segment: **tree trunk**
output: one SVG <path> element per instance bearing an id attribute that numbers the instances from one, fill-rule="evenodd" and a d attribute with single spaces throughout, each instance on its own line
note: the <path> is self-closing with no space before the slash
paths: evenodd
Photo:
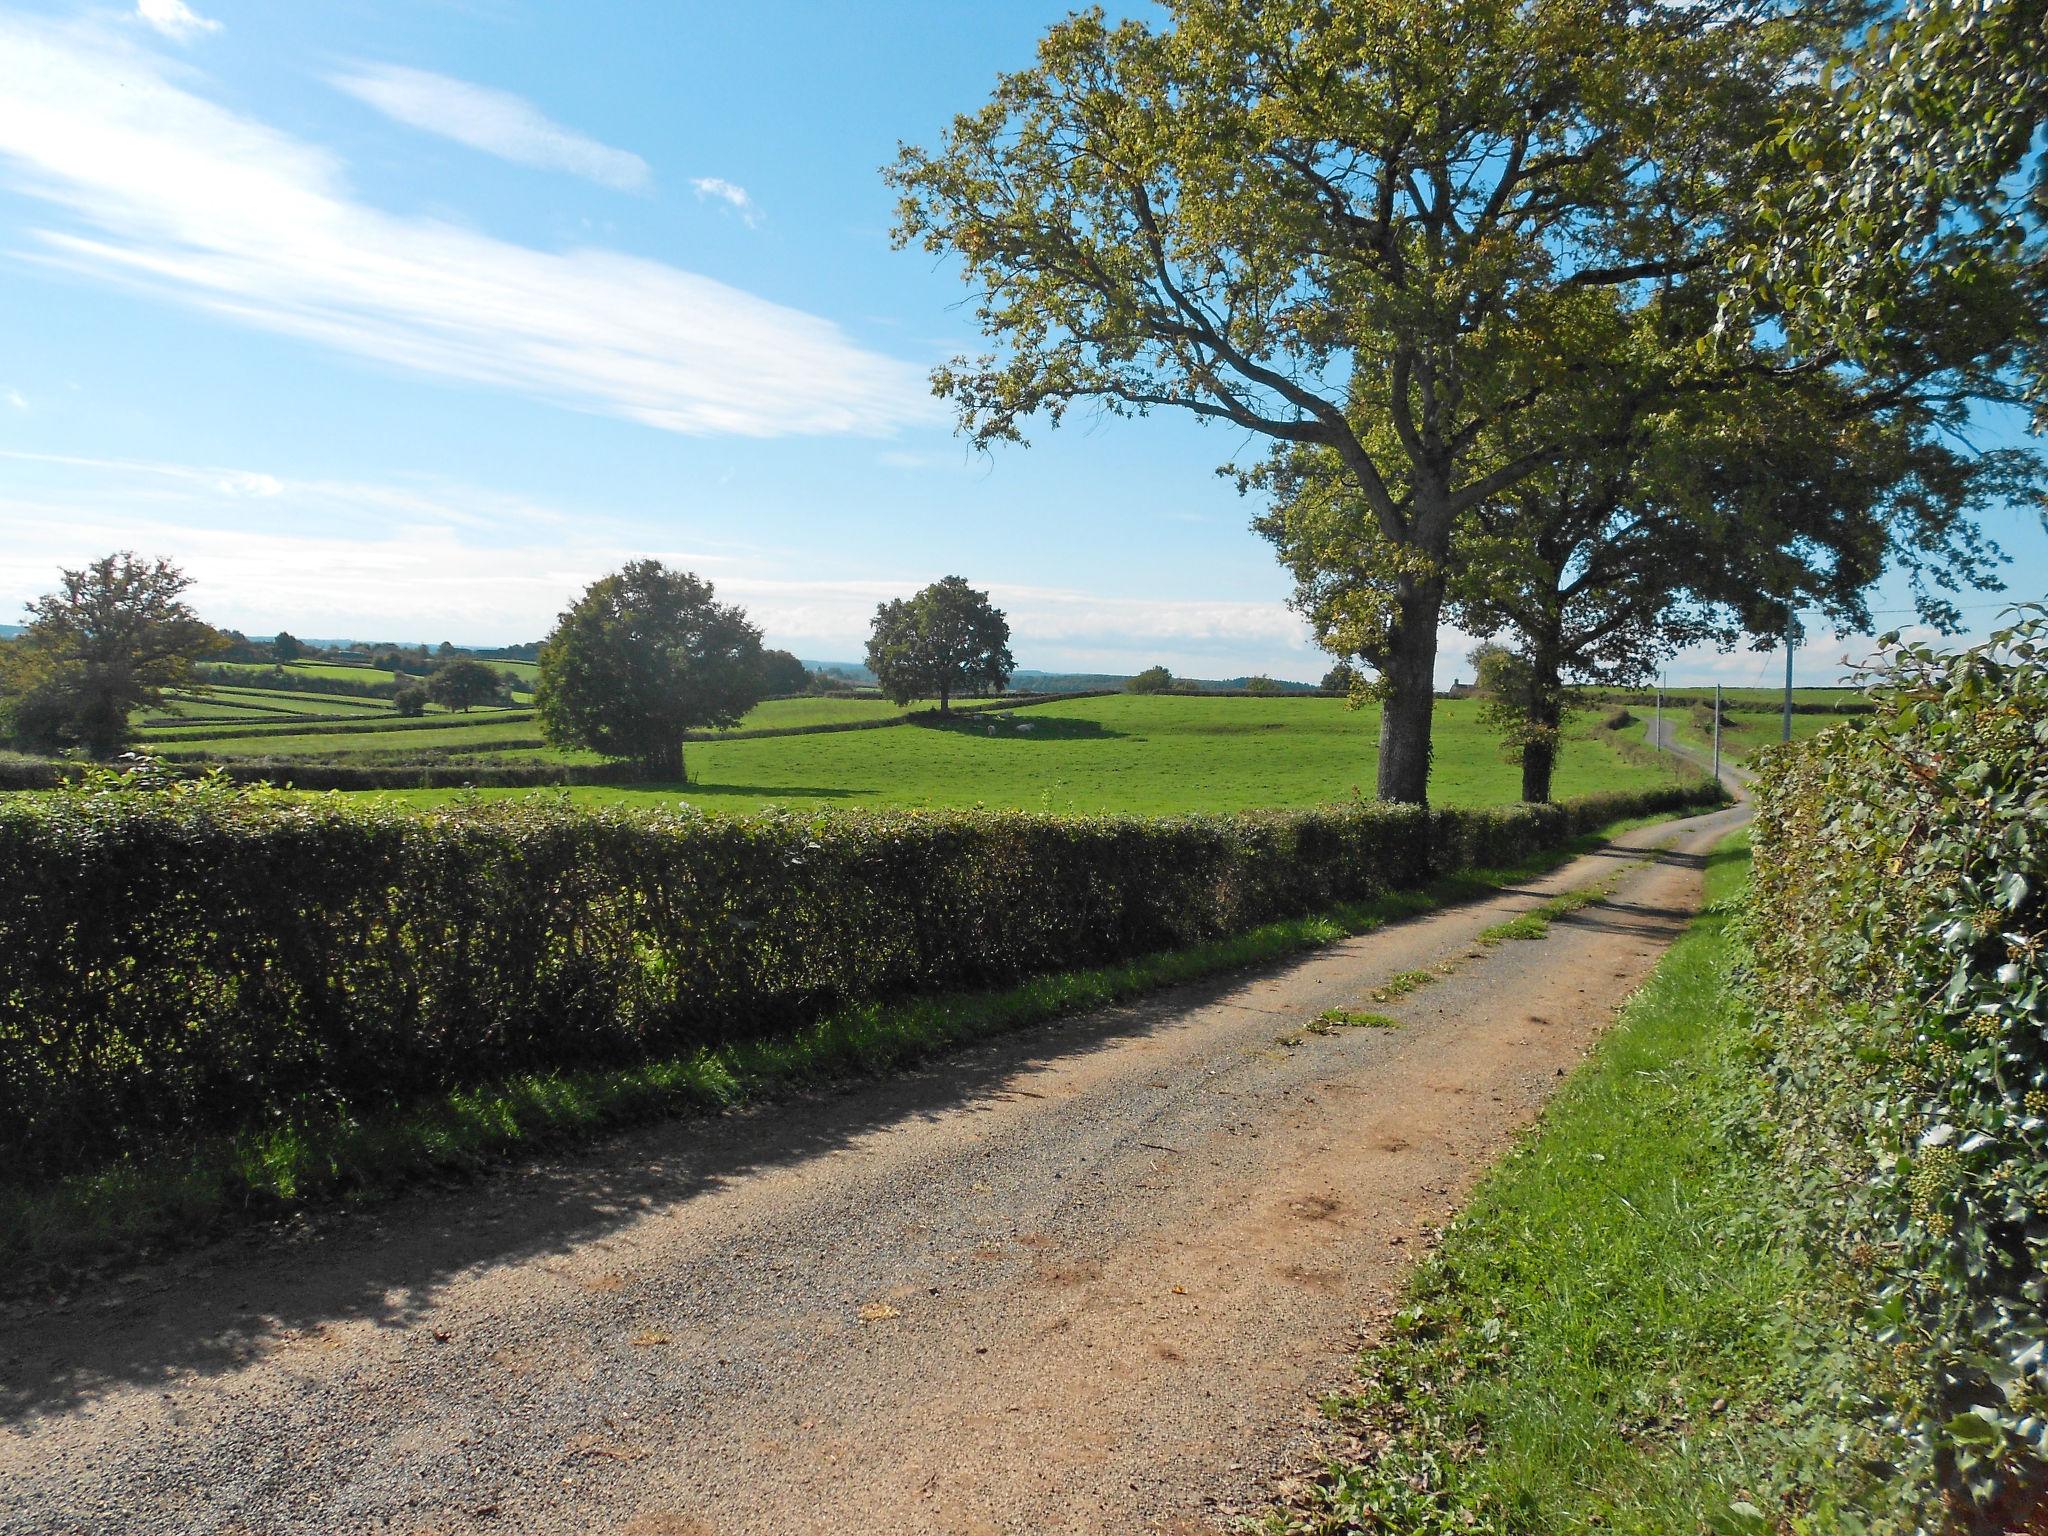
<path id="1" fill-rule="evenodd" d="M 654 781 L 687 783 L 682 742 L 678 740 L 652 749 L 643 760 L 647 777 Z"/>
<path id="2" fill-rule="evenodd" d="M 1522 800 L 1541 804 L 1550 800 L 1555 766 L 1558 753 L 1558 734 L 1563 716 L 1563 688 L 1559 667 L 1543 652 L 1532 662 L 1531 696 L 1525 716 L 1533 730 L 1522 749 Z"/>
<path id="3" fill-rule="evenodd" d="M 1549 801 L 1556 756 L 1556 742 L 1554 736 L 1546 736 L 1526 742 L 1522 752 L 1522 800 L 1531 803 L 1543 803 Z"/>
<path id="4" fill-rule="evenodd" d="M 1382 799 L 1426 805 L 1431 749 L 1431 724 L 1434 701 L 1434 672 L 1443 595 L 1442 580 L 1401 577 L 1397 599 L 1398 617 L 1389 635 L 1382 675 L 1382 720 L 1380 733 L 1377 792 Z"/>
<path id="5" fill-rule="evenodd" d="M 939 712 L 942 717 L 949 713 L 950 684 L 942 681 L 939 687 Z"/>

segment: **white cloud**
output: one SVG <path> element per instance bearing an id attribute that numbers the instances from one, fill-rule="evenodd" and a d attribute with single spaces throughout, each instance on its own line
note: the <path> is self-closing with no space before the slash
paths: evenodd
<path id="1" fill-rule="evenodd" d="M 929 582 L 931 571 L 855 578 L 831 574 L 839 555 L 814 549 L 771 551 L 678 531 L 666 510 L 643 519 L 540 503 L 517 495 L 444 480 L 361 482 L 302 478 L 266 469 L 0 449 L 0 618 L 49 587 L 57 572 L 118 548 L 167 555 L 195 578 L 194 601 L 208 619 L 253 633 L 498 642 L 539 638 L 586 583 L 634 558 L 650 556 L 705 574 L 725 600 L 741 603 L 772 641 L 821 660 L 859 657 L 876 605 Z M 1134 671 L 1157 660 L 1194 675 L 1321 675 L 1300 621 L 1276 602 L 1148 598 L 995 582 L 991 593 L 1009 616 L 1025 666 Z"/>
<path id="2" fill-rule="evenodd" d="M 692 178 L 692 184 L 700 199 L 710 198 L 724 202 L 737 212 L 749 228 L 756 227 L 763 216 L 745 188 L 718 177 Z"/>
<path id="3" fill-rule="evenodd" d="M 4 396 L 6 403 L 14 409 L 20 411 L 27 411 L 30 407 L 29 401 L 19 389 L 10 388 L 5 391 Z"/>
<path id="4" fill-rule="evenodd" d="M 248 324 L 405 369 L 501 387 L 562 405 L 695 435 L 888 434 L 901 424 L 939 419 L 920 368 L 858 347 L 835 324 L 658 261 L 595 247 L 543 252 L 436 219 L 391 215 L 357 200 L 334 156 L 170 84 L 152 58 L 99 32 L 0 15 L 0 182 L 65 214 L 62 226 L 36 229 L 24 257 L 151 292 Z"/>
<path id="5" fill-rule="evenodd" d="M 217 20 L 199 16 L 183 0 L 137 0 L 135 15 L 159 32 L 177 41 L 183 42 L 201 34 L 219 31 L 222 24 Z"/>
<path id="6" fill-rule="evenodd" d="M 607 145 L 555 122 L 520 96 L 426 71 L 394 65 L 369 65 L 330 78 L 334 85 L 398 121 L 522 165 L 567 172 L 621 191 L 642 191 L 651 184 L 651 169 L 639 155 Z"/>

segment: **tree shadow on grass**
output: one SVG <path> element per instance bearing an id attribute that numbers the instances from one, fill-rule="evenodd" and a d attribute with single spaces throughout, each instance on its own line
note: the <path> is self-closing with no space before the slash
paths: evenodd
<path id="1" fill-rule="evenodd" d="M 1038 741 L 1121 738 L 1127 733 L 1108 727 L 1101 721 L 1084 717 L 1053 716 L 1033 709 L 1015 714 L 966 714 L 941 718 L 936 714 L 918 719 L 915 724 L 952 734 L 989 739 Z"/>

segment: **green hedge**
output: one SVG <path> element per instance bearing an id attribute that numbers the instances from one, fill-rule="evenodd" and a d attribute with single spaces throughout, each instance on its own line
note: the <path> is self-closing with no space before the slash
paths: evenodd
<path id="1" fill-rule="evenodd" d="M 616 1063 L 794 1027 L 846 1002 L 1003 983 L 1199 941 L 1476 865 L 1505 865 L 1616 817 L 1699 804 L 1715 792 L 1702 783 L 1547 807 L 1433 811 L 1377 804 L 1223 817 L 1063 818 L 1010 813 L 772 814 L 744 817 L 581 811 L 552 802 L 508 801 L 426 811 L 303 800 L 186 781 L 154 792 L 96 786 L 0 805 L 0 1168 L 32 1178 L 263 1121 L 360 1109 L 524 1069 Z"/>
<path id="2" fill-rule="evenodd" d="M 1795 1173 L 1808 1184 L 1817 1235 L 1868 1280 L 1870 1399 L 1901 1438 L 1902 1475 L 1928 1491 L 1926 1526 L 1997 1530 L 2042 1484 L 2048 1403 L 2048 921 L 2048 610 L 2037 610 L 1983 646 L 1948 656 L 1913 646 L 1896 651 L 1869 726 L 1766 753 L 1757 786 L 1752 987 Z"/>

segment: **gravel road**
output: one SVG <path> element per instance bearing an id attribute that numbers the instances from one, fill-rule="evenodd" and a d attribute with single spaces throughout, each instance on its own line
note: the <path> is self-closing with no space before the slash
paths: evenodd
<path id="1" fill-rule="evenodd" d="M 0 1532 L 619 1532 L 623 1534 L 1215 1531 L 1314 1451 L 1319 1392 L 1338 1383 L 1432 1231 L 1588 1047 L 1698 904 L 1701 855 L 1744 814 L 1740 808 L 1637 832 L 1539 882 L 1300 958 L 958 1052 L 925 1070 L 719 1117 L 679 1120 L 454 1190 L 424 1191 L 289 1239 L 257 1233 L 0 1323 Z M 1613 878 L 1613 896 L 1555 924 L 1545 940 L 1479 946 L 1479 933 L 1560 891 Z M 1401 1027 L 1303 1031 L 1331 1006 L 1381 1010 Z M 1405 970 L 1434 980 L 1386 1002 L 1373 994 Z"/>

